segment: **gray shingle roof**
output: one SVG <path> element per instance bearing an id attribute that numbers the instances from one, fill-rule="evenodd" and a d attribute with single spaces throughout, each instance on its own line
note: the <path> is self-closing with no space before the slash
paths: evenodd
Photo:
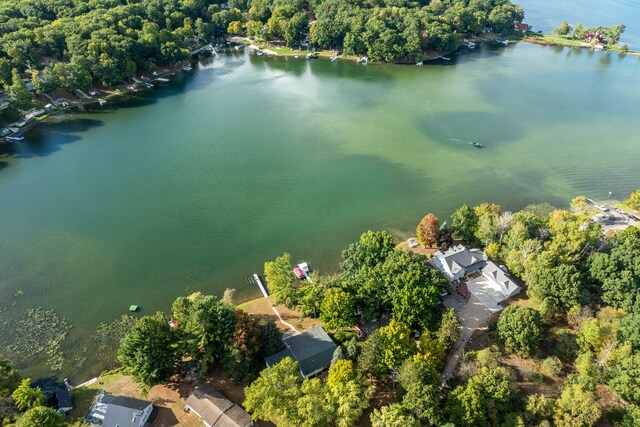
<path id="1" fill-rule="evenodd" d="M 152 403 L 132 398 L 105 394 L 101 399 L 101 403 L 107 405 L 105 416 L 101 426 L 105 427 L 138 427 L 144 411 Z"/>
<path id="2" fill-rule="evenodd" d="M 68 391 L 66 387 L 58 387 L 55 392 L 56 399 L 57 403 L 59 409 L 67 411 L 73 408 L 72 400 Z"/>
<path id="3" fill-rule="evenodd" d="M 187 399 L 186 404 L 194 412 L 208 425 L 214 427 L 244 427 L 251 426 L 253 423 L 250 415 L 240 407 L 227 399 L 208 383 L 197 387 Z"/>
<path id="4" fill-rule="evenodd" d="M 272 366 L 276 364 L 286 357 L 290 357 L 294 360 L 298 362 L 300 370 L 303 376 L 307 377 L 321 370 L 330 364 L 336 346 L 323 328 L 319 326 L 315 326 L 302 332 L 284 339 L 287 348 L 265 359 L 267 366 Z"/>

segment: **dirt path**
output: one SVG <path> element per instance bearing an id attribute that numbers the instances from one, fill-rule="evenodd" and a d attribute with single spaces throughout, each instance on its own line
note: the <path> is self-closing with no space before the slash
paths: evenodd
<path id="1" fill-rule="evenodd" d="M 297 332 L 297 330 L 293 325 L 289 323 L 284 321 L 275 307 L 272 307 L 273 312 L 275 313 L 281 323 L 290 328 L 293 332 Z"/>
<path id="2" fill-rule="evenodd" d="M 455 371 L 462 356 L 467 343 L 476 329 L 486 326 L 490 321 L 492 314 L 475 296 L 471 295 L 468 301 L 461 310 L 457 313 L 462 323 L 462 329 L 460 337 L 455 343 L 448 357 L 445 368 L 440 377 L 443 383 L 447 381 Z"/>

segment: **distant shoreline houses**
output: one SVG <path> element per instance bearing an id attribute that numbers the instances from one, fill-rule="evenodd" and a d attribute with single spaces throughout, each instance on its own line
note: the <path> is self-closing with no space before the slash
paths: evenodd
<path id="1" fill-rule="evenodd" d="M 485 307 L 493 313 L 501 311 L 504 307 L 499 304 L 521 292 L 521 287 L 511 277 L 506 267 L 498 265 L 489 259 L 487 255 L 478 249 L 470 249 L 462 245 L 457 245 L 445 251 L 437 251 L 430 260 L 431 265 L 440 270 L 451 283 L 456 285 L 464 280 L 467 291 L 480 300 Z"/>

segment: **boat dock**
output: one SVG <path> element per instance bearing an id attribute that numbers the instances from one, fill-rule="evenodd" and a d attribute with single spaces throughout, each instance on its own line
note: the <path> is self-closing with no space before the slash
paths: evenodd
<path id="1" fill-rule="evenodd" d="M 269 296 L 266 290 L 266 289 L 261 281 L 261 280 L 257 274 L 253 274 L 253 279 L 255 282 L 259 287 L 264 297 L 266 298 Z"/>

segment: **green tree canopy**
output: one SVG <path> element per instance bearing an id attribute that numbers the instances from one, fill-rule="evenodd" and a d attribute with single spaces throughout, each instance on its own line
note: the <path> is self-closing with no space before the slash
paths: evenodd
<path id="1" fill-rule="evenodd" d="M 20 376 L 18 372 L 11 367 L 9 360 L 0 355 L 0 397 L 6 397 L 10 396 L 13 392 L 20 384 Z"/>
<path id="2" fill-rule="evenodd" d="M 12 392 L 12 397 L 18 410 L 22 412 L 26 411 L 37 406 L 41 406 L 46 404 L 46 397 L 39 387 L 31 387 L 31 378 L 25 378 L 20 383 L 18 387 Z"/>
<path id="3" fill-rule="evenodd" d="M 169 324 L 169 318 L 164 314 L 159 312 L 152 316 L 144 316 L 135 324 L 122 340 L 118 352 L 118 359 L 136 381 L 147 387 L 160 383 L 175 373 L 182 356 L 178 334 Z"/>
<path id="4" fill-rule="evenodd" d="M 554 422 L 556 427 L 589 427 L 594 425 L 601 415 L 601 411 L 593 393 L 584 390 L 582 386 L 578 384 L 569 384 L 563 390 L 560 397 L 556 402 L 554 413 Z"/>
<path id="5" fill-rule="evenodd" d="M 389 255 L 394 251 L 395 245 L 393 238 L 388 232 L 377 232 L 369 231 L 361 235 L 359 241 L 352 244 L 347 249 L 342 252 L 342 262 L 340 266 L 343 272 L 349 276 L 358 274 L 363 269 L 370 269 L 384 262 Z"/>
<path id="6" fill-rule="evenodd" d="M 321 306 L 321 312 L 320 319 L 324 322 L 326 327 L 330 329 L 336 329 L 342 327 L 347 327 L 352 326 L 355 322 L 355 299 L 352 295 L 341 289 L 337 288 L 331 288 L 326 291 Z"/>
<path id="7" fill-rule="evenodd" d="M 530 308 L 515 305 L 511 305 L 502 312 L 499 319 L 497 329 L 499 338 L 507 350 L 507 351 L 518 354 L 524 357 L 531 355 L 537 346 L 542 336 L 541 321 L 541 316 L 538 311 Z"/>
<path id="8" fill-rule="evenodd" d="M 264 275 L 271 294 L 275 295 L 276 304 L 284 304 L 288 307 L 292 308 L 296 303 L 295 295 L 297 290 L 293 287 L 295 278 L 291 261 L 291 254 L 285 253 L 273 261 L 264 263 Z"/>
<path id="9" fill-rule="evenodd" d="M 464 204 L 451 215 L 451 229 L 456 237 L 470 244 L 475 241 L 475 233 L 478 226 L 478 218 L 473 209 L 471 209 L 468 205 Z"/>
<path id="10" fill-rule="evenodd" d="M 35 406 L 27 411 L 20 419 L 16 426 L 21 427 L 64 427 L 65 423 L 60 414 L 55 409 L 43 406 Z"/>

